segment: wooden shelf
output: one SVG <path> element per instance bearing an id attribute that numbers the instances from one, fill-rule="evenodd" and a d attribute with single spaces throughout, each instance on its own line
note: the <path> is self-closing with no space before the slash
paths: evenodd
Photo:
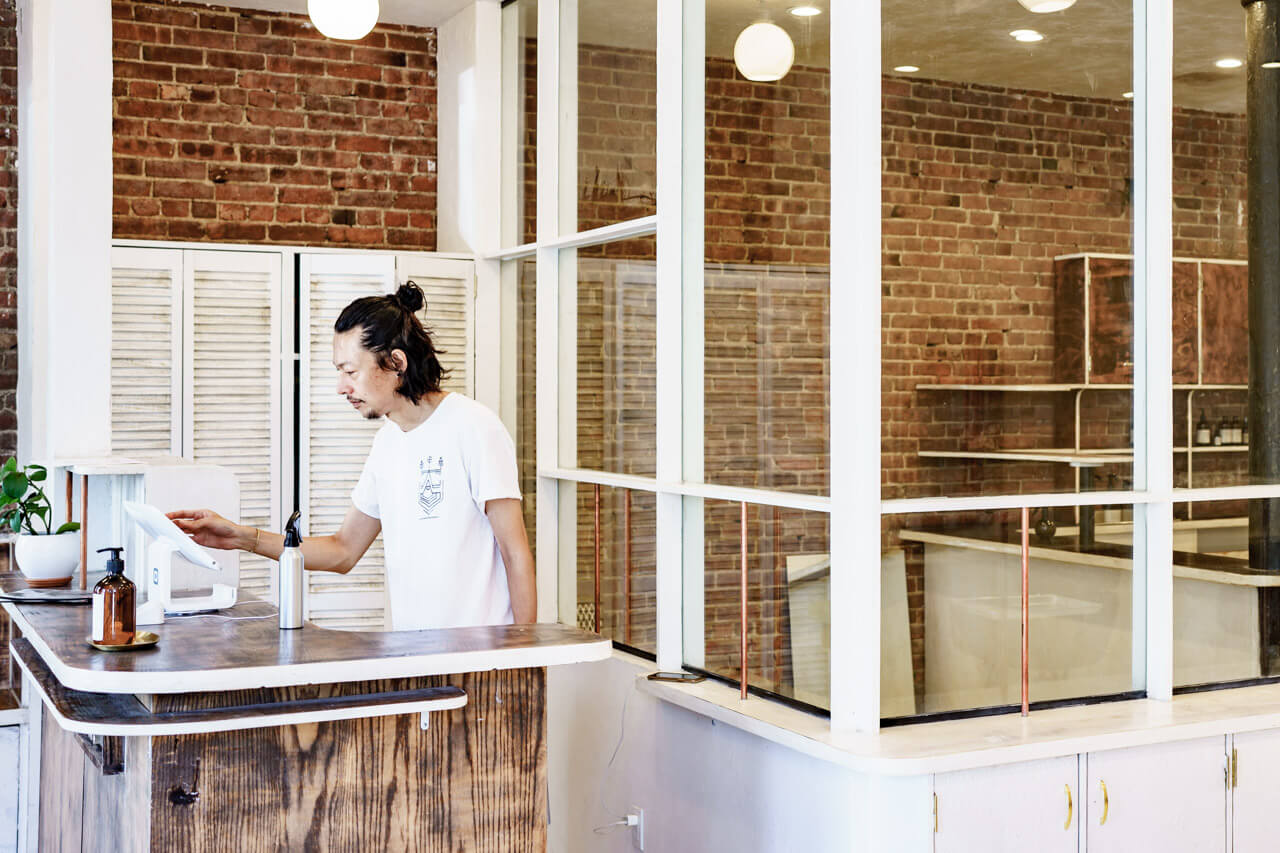
<path id="1" fill-rule="evenodd" d="M 1011 451 L 918 451 L 918 457 L 1029 462 L 1043 462 L 1062 463 L 1078 466 L 1088 466 L 1132 462 L 1132 451 L 1093 451 L 1051 450 L 1018 450 Z"/>
<path id="2" fill-rule="evenodd" d="M 1077 465 L 1112 464 L 1132 461 L 1132 450 L 1122 449 L 1045 449 L 978 451 L 936 451 L 922 450 L 917 453 L 918 457 L 1027 462 L 1050 462 Z M 1172 447 L 1173 453 L 1227 453 L 1248 451 L 1248 445 L 1222 445 L 1212 446 Z"/>
<path id="3" fill-rule="evenodd" d="M 1116 391 L 1133 389 L 1133 384 L 1092 383 L 985 384 L 981 383 L 922 383 L 916 386 L 916 390 L 939 391 L 966 391 L 1028 393 L 1056 393 L 1081 390 Z M 1173 384 L 1174 391 L 1248 390 L 1248 385 L 1243 384 Z"/>

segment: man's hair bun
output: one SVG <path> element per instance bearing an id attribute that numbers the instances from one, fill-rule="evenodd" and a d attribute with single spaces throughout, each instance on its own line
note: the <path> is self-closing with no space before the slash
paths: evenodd
<path id="1" fill-rule="evenodd" d="M 395 300 L 402 308 L 411 313 L 415 313 L 425 306 L 425 297 L 420 287 L 412 281 L 408 281 L 398 288 L 394 296 Z"/>

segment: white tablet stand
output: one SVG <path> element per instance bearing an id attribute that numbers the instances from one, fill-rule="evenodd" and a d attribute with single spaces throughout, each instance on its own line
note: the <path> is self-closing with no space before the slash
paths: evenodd
<path id="1" fill-rule="evenodd" d="M 152 505 L 124 501 L 123 507 L 139 526 L 154 539 L 147 551 L 146 570 L 147 602 L 137 608 L 137 625 L 163 624 L 165 615 L 216 610 L 235 606 L 237 595 L 237 588 L 214 582 L 211 595 L 174 597 L 172 587 L 172 561 L 176 553 L 193 564 L 217 572 L 221 567 L 204 548 L 199 546 L 170 519 Z"/>

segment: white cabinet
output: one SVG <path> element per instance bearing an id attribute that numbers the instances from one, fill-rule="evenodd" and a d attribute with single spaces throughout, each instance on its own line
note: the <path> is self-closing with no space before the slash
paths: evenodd
<path id="1" fill-rule="evenodd" d="M 1079 821 L 1078 758 L 1074 756 L 936 775 L 934 780 L 937 814 L 934 853 L 999 853 L 1005 851 L 1052 853 L 1078 850 Z"/>
<path id="2" fill-rule="evenodd" d="M 1225 740 L 1222 736 L 1150 746 L 1090 753 L 1082 757 L 1086 787 L 1085 840 L 1088 853 L 1129 853 L 1139 850 L 1162 851 L 1225 851 L 1226 843 Z"/>
<path id="3" fill-rule="evenodd" d="M 1280 731 L 1272 730 L 1233 735 L 1231 739 L 1233 754 L 1231 826 L 1233 853 L 1253 853 L 1257 851 L 1274 851 L 1280 846 L 1276 818 L 1280 811 Z"/>

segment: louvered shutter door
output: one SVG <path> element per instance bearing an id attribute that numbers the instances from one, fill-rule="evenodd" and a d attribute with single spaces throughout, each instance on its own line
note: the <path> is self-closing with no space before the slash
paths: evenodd
<path id="1" fill-rule="evenodd" d="M 411 280 L 424 291 L 426 305 L 417 315 L 431 333 L 435 348 L 445 351 L 440 362 L 450 373 L 442 387 L 474 397 L 474 372 L 472 368 L 474 345 L 474 274 L 472 262 L 424 255 L 403 254 L 397 257 L 397 279 L 399 284 Z"/>
<path id="2" fill-rule="evenodd" d="M 321 536 L 336 531 L 352 505 L 350 496 L 365 462 L 374 436 L 385 420 L 366 421 L 336 391 L 336 375 L 332 360 L 333 325 L 342 309 L 356 298 L 390 292 L 396 279 L 393 255 L 325 255 L 302 256 L 302 354 L 304 369 L 302 404 L 301 481 L 306 529 Z M 380 535 L 355 567 L 345 575 L 317 572 L 308 574 L 307 611 L 311 622 L 328 627 L 377 630 L 384 626 L 385 598 L 383 547 Z"/>
<path id="3" fill-rule="evenodd" d="M 182 254 L 181 250 L 112 247 L 111 320 L 111 442 L 113 454 L 140 457 L 181 453 L 180 406 L 174 402 L 180 399 L 181 319 Z"/>
<path id="4" fill-rule="evenodd" d="M 240 522 L 269 530 L 280 530 L 279 495 L 281 477 L 280 446 L 279 316 L 281 261 L 280 253 L 225 251 L 189 251 L 185 253 L 186 330 L 189 343 L 185 378 L 184 455 L 196 461 L 221 465 L 233 471 L 240 485 Z M 244 553 L 240 565 L 240 587 L 264 598 L 274 598 L 274 560 Z"/>

